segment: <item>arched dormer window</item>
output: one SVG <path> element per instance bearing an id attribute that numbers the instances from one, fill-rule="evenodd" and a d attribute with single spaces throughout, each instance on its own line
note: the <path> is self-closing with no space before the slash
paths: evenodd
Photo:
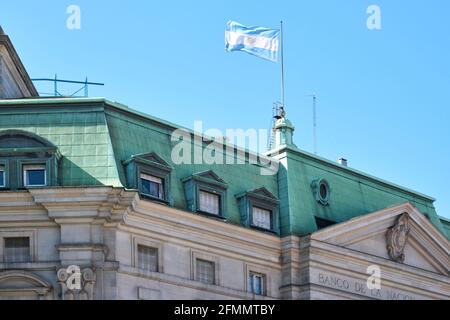
<path id="1" fill-rule="evenodd" d="M 46 139 L 33 133 L 19 130 L 7 130 L 5 131 L 0 131 L 0 188 L 10 190 L 24 189 L 56 185 L 58 169 L 58 162 L 60 155 L 57 147 Z"/>

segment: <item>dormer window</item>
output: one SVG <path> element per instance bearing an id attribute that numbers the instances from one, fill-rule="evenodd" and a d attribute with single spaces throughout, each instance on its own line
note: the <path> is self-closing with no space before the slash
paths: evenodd
<path id="1" fill-rule="evenodd" d="M 58 162 L 61 156 L 56 146 L 49 141 L 33 133 L 19 130 L 7 130 L 5 131 L 0 131 L 0 188 L 3 189 L 13 190 L 36 187 L 52 186 L 57 185 L 58 177 Z"/>
<path id="2" fill-rule="evenodd" d="M 279 234 L 279 228 L 278 207 L 279 201 L 267 188 L 263 187 L 258 189 L 235 195 L 238 200 L 242 224 L 245 226 L 257 229 L 263 231 L 268 231 L 274 233 Z"/>
<path id="3" fill-rule="evenodd" d="M 47 184 L 46 178 L 47 174 L 46 169 L 46 165 L 44 164 L 38 164 L 36 165 L 23 165 L 23 170 L 24 186 L 27 187 L 39 187 L 46 186 Z"/>
<path id="4" fill-rule="evenodd" d="M 224 219 L 226 211 L 225 207 L 226 203 L 226 196 L 227 184 L 216 174 L 211 170 L 198 173 L 196 173 L 182 180 L 184 185 L 187 208 L 190 211 L 209 216 Z"/>
<path id="5" fill-rule="evenodd" d="M 136 189 L 138 190 L 141 197 L 145 199 L 157 201 L 170 204 L 170 196 L 169 192 L 170 186 L 170 174 L 172 169 L 167 162 L 155 153 L 151 151 L 151 153 L 142 154 L 133 156 L 128 160 L 124 162 L 127 175 L 127 183 L 129 188 Z"/>

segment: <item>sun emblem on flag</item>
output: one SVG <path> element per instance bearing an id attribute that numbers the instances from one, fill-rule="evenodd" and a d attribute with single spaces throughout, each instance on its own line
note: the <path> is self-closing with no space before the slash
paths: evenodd
<path id="1" fill-rule="evenodd" d="M 245 45 L 253 46 L 256 42 L 256 37 L 250 36 L 246 38 L 245 41 Z"/>

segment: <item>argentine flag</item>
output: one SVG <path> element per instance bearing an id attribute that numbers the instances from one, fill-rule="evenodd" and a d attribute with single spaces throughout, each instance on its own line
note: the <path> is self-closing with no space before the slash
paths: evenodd
<path id="1" fill-rule="evenodd" d="M 277 29 L 270 29 L 257 26 L 248 27 L 233 21 L 228 21 L 225 33 L 225 39 L 226 51 L 230 52 L 235 51 L 242 51 L 274 62 L 278 62 L 278 53 L 280 45 L 279 36 L 281 31 Z"/>

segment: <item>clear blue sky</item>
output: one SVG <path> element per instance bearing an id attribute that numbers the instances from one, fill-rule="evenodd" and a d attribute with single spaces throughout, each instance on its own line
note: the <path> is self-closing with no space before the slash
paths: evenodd
<path id="1" fill-rule="evenodd" d="M 205 128 L 269 128 L 272 102 L 280 97 L 279 65 L 242 53 L 225 53 L 224 48 L 224 31 L 227 20 L 235 20 L 244 24 L 277 28 L 282 18 L 285 29 L 286 101 L 288 116 L 296 126 L 295 142 L 302 149 L 312 152 L 312 120 L 311 101 L 304 96 L 314 91 L 318 93 L 318 155 L 334 160 L 345 155 L 351 167 L 435 197 L 438 214 L 450 218 L 450 41 L 450 2 L 446 0 L 415 1 L 347 0 L 281 1 L 114 1 L 58 0 L 26 1 L 3 1 L 0 12 L 0 23 L 10 36 L 31 77 L 52 77 L 56 72 L 60 78 L 83 79 L 87 75 L 91 81 L 105 82 L 106 87 L 90 90 L 91 96 L 104 96 L 139 110 L 184 126 L 192 128 L 194 120 L 203 120 Z M 382 31 L 369 31 L 366 27 L 366 8 L 372 4 L 380 5 L 382 12 Z M 66 9 L 71 3 L 81 7 L 81 30 L 67 30 L 66 25 Z"/>

